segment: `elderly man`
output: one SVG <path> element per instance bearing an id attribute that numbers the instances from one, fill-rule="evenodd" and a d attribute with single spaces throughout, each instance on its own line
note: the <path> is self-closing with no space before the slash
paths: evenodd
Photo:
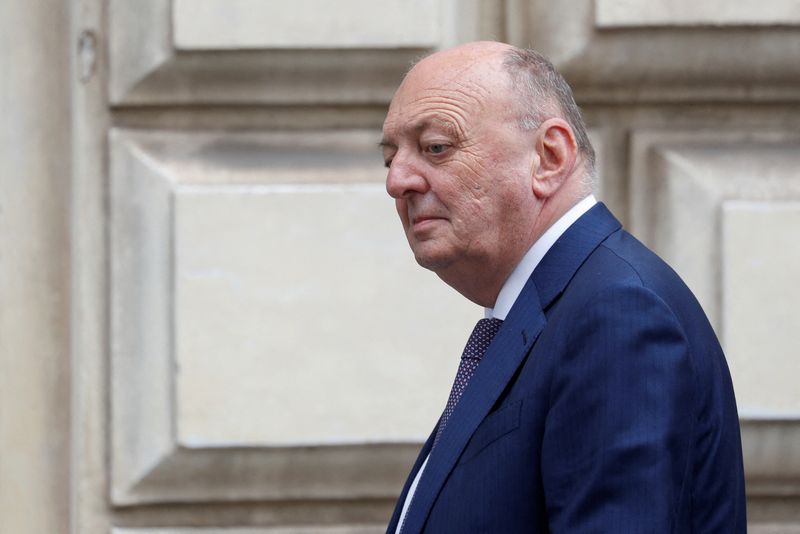
<path id="1" fill-rule="evenodd" d="M 595 158 L 579 111 L 566 82 L 540 54 L 498 43 L 472 43 L 427 57 L 410 70 L 393 98 L 384 126 L 383 153 L 388 172 L 386 183 L 417 261 L 470 300 L 487 308 L 466 346 L 447 406 L 413 468 L 389 524 L 388 533 L 480 533 L 555 532 L 632 533 L 745 532 L 745 500 L 738 417 L 728 369 L 717 339 L 695 298 L 670 267 L 623 230 L 611 213 L 590 194 Z"/>

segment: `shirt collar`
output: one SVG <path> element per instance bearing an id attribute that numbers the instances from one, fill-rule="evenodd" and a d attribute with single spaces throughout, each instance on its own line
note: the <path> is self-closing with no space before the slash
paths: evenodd
<path id="1" fill-rule="evenodd" d="M 593 195 L 589 195 L 576 204 L 556 221 L 530 248 L 505 282 L 499 293 L 494 308 L 485 308 L 485 317 L 504 320 L 518 297 L 524 286 L 538 264 L 558 238 L 578 219 L 598 202 Z"/>

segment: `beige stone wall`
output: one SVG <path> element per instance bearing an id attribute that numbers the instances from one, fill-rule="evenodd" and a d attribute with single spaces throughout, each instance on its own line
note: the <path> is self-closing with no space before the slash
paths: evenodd
<path id="1" fill-rule="evenodd" d="M 567 75 L 585 112 L 599 156 L 598 196 L 642 239 L 674 265 L 702 301 L 728 353 L 742 419 L 752 532 L 800 532 L 800 394 L 796 393 L 800 251 L 795 230 L 800 224 L 800 24 L 796 3 L 579 0 L 572 2 L 468 0 L 298 0 L 285 4 L 252 0 L 73 0 L 56 9 L 40 0 L 0 7 L 0 104 L 4 111 L 0 163 L 0 529 L 2 533 L 228 534 L 381 532 L 415 453 L 444 403 L 464 336 L 481 312 L 414 264 L 383 186 L 384 172 L 376 145 L 386 107 L 410 60 L 427 52 L 470 40 L 491 38 L 539 48 Z"/>

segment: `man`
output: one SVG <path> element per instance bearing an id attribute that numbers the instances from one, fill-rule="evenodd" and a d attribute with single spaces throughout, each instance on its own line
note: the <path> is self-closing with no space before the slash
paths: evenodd
<path id="1" fill-rule="evenodd" d="M 393 197 L 415 260 L 472 301 L 487 308 L 467 345 L 448 404 L 413 468 L 388 527 L 389 533 L 646 532 L 745 532 L 745 499 L 738 419 L 730 377 L 722 351 L 705 316 L 689 290 L 668 266 L 623 230 L 611 213 L 591 196 L 594 155 L 569 87 L 546 59 L 536 53 L 497 43 L 472 43 L 427 57 L 410 71 L 395 94 L 384 125 L 383 152 L 388 172 L 386 188 Z"/>

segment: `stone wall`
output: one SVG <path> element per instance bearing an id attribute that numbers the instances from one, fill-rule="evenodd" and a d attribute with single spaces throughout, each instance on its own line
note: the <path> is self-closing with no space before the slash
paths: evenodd
<path id="1" fill-rule="evenodd" d="M 535 0 L 297 0 L 286 4 L 253 0 L 73 0 L 57 9 L 40 0 L 0 8 L 2 137 L 0 167 L 0 533 L 230 534 L 382 532 L 411 462 L 446 400 L 460 348 L 479 310 L 415 265 L 383 186 L 385 172 L 376 145 L 388 101 L 411 60 L 428 52 L 475 39 L 496 39 L 540 49 L 566 74 L 587 117 L 600 166 L 596 194 L 641 238 L 675 267 L 700 298 L 728 354 L 742 420 L 752 532 L 800 532 L 800 396 L 797 392 L 800 272 L 800 68 L 800 17 L 794 0 L 689 3 L 685 0 L 578 0 L 558 3 Z"/>

